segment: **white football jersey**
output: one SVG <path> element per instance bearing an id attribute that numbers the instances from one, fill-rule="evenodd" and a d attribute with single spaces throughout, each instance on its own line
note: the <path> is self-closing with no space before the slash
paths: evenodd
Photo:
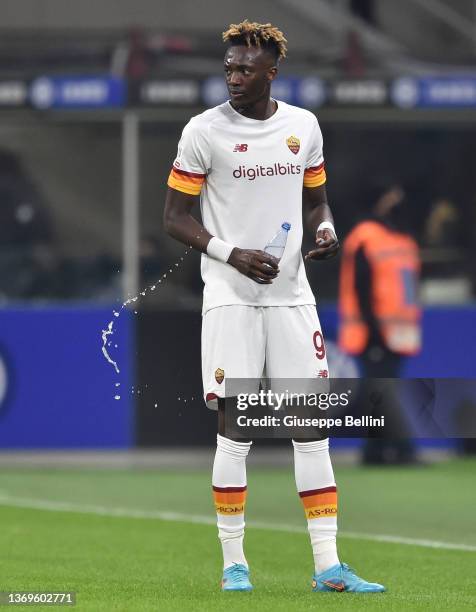
<path id="1" fill-rule="evenodd" d="M 263 250 L 266 244 L 280 229 L 283 221 L 291 224 L 284 254 L 279 264 L 280 273 L 271 285 L 261 285 L 243 275 L 230 265 L 223 263 L 203 254 L 201 266 L 204 288 L 203 312 L 219 306 L 240 304 L 254 306 L 292 306 L 316 303 L 307 279 L 301 251 L 303 233 L 302 210 L 302 186 L 317 187 L 325 182 L 322 135 L 316 117 L 309 111 L 278 101 L 276 112 L 267 120 L 256 120 L 242 116 L 227 102 L 193 117 L 184 128 L 168 183 L 170 187 L 192 195 L 201 194 L 201 208 L 203 224 L 209 233 L 237 247 Z"/>

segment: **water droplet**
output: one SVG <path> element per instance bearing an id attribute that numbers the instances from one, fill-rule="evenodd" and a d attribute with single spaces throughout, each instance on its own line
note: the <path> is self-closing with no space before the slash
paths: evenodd
<path id="1" fill-rule="evenodd" d="M 113 346 L 116 348 L 118 348 L 118 345 L 116 344 Z"/>
<path id="2" fill-rule="evenodd" d="M 118 387 L 119 387 L 121 383 L 117 382 L 119 383 L 115 383 L 115 386 Z"/>
<path id="3" fill-rule="evenodd" d="M 107 351 L 107 347 L 111 345 L 111 341 L 108 340 L 108 336 L 114 334 L 113 326 L 114 322 L 110 321 L 108 324 L 107 329 L 103 329 L 101 336 L 103 344 L 102 345 L 102 352 L 107 361 L 114 367 L 115 371 L 119 374 L 119 369 L 116 362 L 112 360 Z"/>
<path id="4" fill-rule="evenodd" d="M 163 275 L 163 278 L 166 278 L 167 274 L 165 272 Z"/>
<path id="5" fill-rule="evenodd" d="M 161 283 L 162 281 L 163 280 L 159 280 L 158 283 Z"/>
<path id="6" fill-rule="evenodd" d="M 158 404 L 156 403 L 155 402 L 154 407 L 157 408 Z"/>
<path id="7" fill-rule="evenodd" d="M 137 315 L 139 313 L 137 311 L 133 311 L 135 312 L 133 313 Z"/>
<path id="8" fill-rule="evenodd" d="M 172 273 L 172 269 L 169 269 L 169 273 Z"/>
<path id="9" fill-rule="evenodd" d="M 114 398 L 116 400 L 118 400 L 122 397 L 119 395 L 115 395 Z"/>
<path id="10" fill-rule="evenodd" d="M 149 288 L 153 291 L 156 289 L 156 285 L 154 285 Z"/>
<path id="11" fill-rule="evenodd" d="M 146 295 L 146 291 L 141 292 L 141 295 L 144 296 Z"/>
<path id="12" fill-rule="evenodd" d="M 113 315 L 116 317 L 119 317 L 119 312 L 115 311 L 113 311 Z"/>
<path id="13" fill-rule="evenodd" d="M 182 261 L 185 259 L 182 257 L 179 259 Z"/>

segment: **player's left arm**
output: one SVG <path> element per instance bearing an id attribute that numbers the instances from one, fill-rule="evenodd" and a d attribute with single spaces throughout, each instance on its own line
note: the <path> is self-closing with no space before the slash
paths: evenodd
<path id="1" fill-rule="evenodd" d="M 303 210 L 304 220 L 309 230 L 315 238 L 316 248 L 312 249 L 306 254 L 305 259 L 311 259 L 316 260 L 333 258 L 338 252 L 340 247 L 335 231 L 333 231 L 334 223 L 333 216 L 327 200 L 327 196 L 325 184 L 314 187 L 303 187 Z M 321 228 L 321 224 L 327 225 Z"/>

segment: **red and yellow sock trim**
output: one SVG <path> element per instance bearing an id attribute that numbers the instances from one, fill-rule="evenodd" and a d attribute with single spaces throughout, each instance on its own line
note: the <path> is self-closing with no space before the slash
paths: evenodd
<path id="1" fill-rule="evenodd" d="M 304 174 L 304 186 L 313 188 L 314 187 L 318 187 L 326 182 L 326 175 L 324 162 L 318 166 L 305 169 Z"/>
<path id="2" fill-rule="evenodd" d="M 335 517 L 337 514 L 337 490 L 336 485 L 314 490 L 298 492 L 303 503 L 305 514 L 307 519 L 311 519 L 327 517 Z"/>
<path id="3" fill-rule="evenodd" d="M 169 187 L 191 195 L 199 195 L 203 184 L 205 181 L 206 175 L 184 171 L 176 168 L 172 167 L 167 183 Z"/>
<path id="4" fill-rule="evenodd" d="M 247 486 L 239 487 L 217 487 L 213 486 L 213 494 L 216 512 L 219 514 L 230 516 L 244 513 L 244 509 L 247 495 Z"/>

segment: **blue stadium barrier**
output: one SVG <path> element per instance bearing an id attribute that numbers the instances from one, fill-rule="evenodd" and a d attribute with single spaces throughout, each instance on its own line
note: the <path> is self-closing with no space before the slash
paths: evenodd
<path id="1" fill-rule="evenodd" d="M 402 375 L 408 378 L 428 377 L 435 378 L 476 378 L 476 306 L 466 306 L 464 307 L 436 307 L 426 308 L 423 315 L 422 327 L 423 333 L 423 349 L 419 355 L 406 359 Z M 318 306 L 319 317 L 326 339 L 336 340 L 338 322 L 337 309 L 333 306 Z"/>
<path id="2" fill-rule="evenodd" d="M 402 376 L 408 378 L 463 378 L 476 379 L 476 306 L 455 307 L 442 306 L 440 307 L 428 307 L 424 310 L 422 323 L 423 341 L 423 347 L 420 354 L 406 359 L 403 367 Z M 335 341 L 337 336 L 338 320 L 337 310 L 334 305 L 317 306 L 322 328 L 327 339 Z M 427 440 L 419 439 L 418 446 L 427 446 L 435 448 L 453 448 L 458 446 L 458 441 L 454 439 L 432 439 Z M 332 448 L 355 447 L 361 444 L 361 440 L 343 439 L 332 439 Z"/>
<path id="3" fill-rule="evenodd" d="M 99 448 L 126 448 L 134 445 L 134 403 L 131 388 L 134 374 L 133 363 L 134 350 L 133 315 L 124 310 L 114 323 L 115 332 L 110 349 L 119 365 L 120 375 L 116 374 L 112 366 L 107 363 L 101 351 L 101 332 L 113 317 L 112 308 L 79 307 L 11 308 L 0 310 L 0 449 Z M 113 399 L 120 394 L 121 400 Z"/>
<path id="4" fill-rule="evenodd" d="M 137 439 L 139 407 L 146 399 L 148 405 L 155 398 L 175 397 L 177 380 L 190 386 L 190 375 L 172 377 L 162 376 L 157 345 L 141 358 L 153 357 L 153 364 L 139 382 L 144 388 L 144 398 L 131 392 L 137 380 L 136 331 L 134 315 L 124 310 L 116 320 L 112 314 L 113 307 L 77 307 L 8 308 L 1 310 L 0 341 L 0 449 L 63 449 L 129 448 L 146 441 Z M 404 370 L 405 377 L 476 378 L 476 307 L 452 308 L 427 308 L 423 321 L 424 348 L 420 355 L 407 360 Z M 178 427 L 161 421 L 161 428 L 153 426 L 146 420 L 150 434 L 147 445 L 169 445 L 183 439 L 183 423 Z M 119 376 L 101 353 L 101 332 L 112 319 L 116 330 L 110 350 L 120 369 Z M 337 314 L 334 306 L 319 307 L 320 320 L 327 339 L 335 339 L 337 327 Z M 192 409 L 203 420 L 208 411 L 198 398 Z M 193 343 L 195 348 L 193 370 L 199 366 L 194 364 L 199 358 L 199 330 Z M 194 444 L 207 444 L 209 440 L 194 430 Z M 354 445 L 359 441 L 333 440 L 333 446 Z M 455 442 L 432 440 L 428 444 L 450 446 Z M 165 403 L 174 414 L 176 409 L 169 401 Z M 143 333 L 151 334 L 150 320 Z M 146 397 L 146 382 L 151 393 Z M 115 400 L 114 395 L 121 395 L 121 400 Z"/>

